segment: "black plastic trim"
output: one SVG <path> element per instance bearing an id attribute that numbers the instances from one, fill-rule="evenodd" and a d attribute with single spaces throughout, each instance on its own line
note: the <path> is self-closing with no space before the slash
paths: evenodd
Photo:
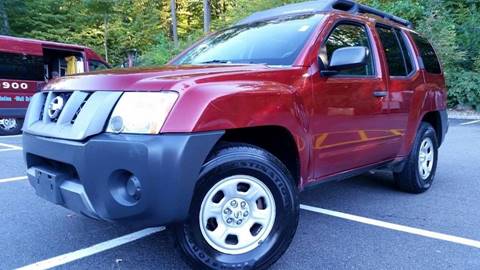
<path id="1" fill-rule="evenodd" d="M 441 145 L 444 141 L 449 128 L 449 126 L 448 115 L 447 110 L 441 110 L 439 112 L 441 124 L 441 138 L 439 138 L 439 145 Z"/>
<path id="2" fill-rule="evenodd" d="M 394 164 L 394 160 L 389 160 L 385 161 L 379 163 L 373 164 L 343 172 L 329 176 L 316 180 L 316 181 L 306 185 L 303 189 L 303 191 L 314 189 L 319 186 L 328 183 L 341 181 L 360 175 L 373 170 L 393 166 Z"/>
<path id="3" fill-rule="evenodd" d="M 58 204 L 89 216 L 96 216 L 103 220 L 129 224 L 136 226 L 155 226 L 182 221 L 187 218 L 191 201 L 201 167 L 212 149 L 224 133 L 224 131 L 215 132 L 188 134 L 142 135 L 129 135 L 101 134 L 93 137 L 85 143 L 42 137 L 24 133 L 23 140 L 23 149 L 30 177 L 34 177 L 36 170 L 48 170 L 55 177 L 61 178 L 65 177 L 68 181 L 58 184 L 62 189 L 62 194 L 67 194 L 63 201 L 82 201 L 77 198 L 88 197 L 86 205 Z M 141 198 L 137 201 L 124 201 L 117 195 L 118 189 L 125 187 L 121 183 L 124 172 L 136 176 L 141 184 Z M 64 192 L 63 188 L 65 183 L 79 183 L 83 188 L 86 196 L 80 195 L 82 189 L 69 189 L 71 190 L 81 190 L 76 194 Z M 86 211 L 90 202 L 92 210 Z"/>

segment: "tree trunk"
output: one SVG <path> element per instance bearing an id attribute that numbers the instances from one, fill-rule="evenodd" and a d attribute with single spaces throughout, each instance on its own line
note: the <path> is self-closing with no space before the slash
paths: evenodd
<path id="1" fill-rule="evenodd" d="M 176 4 L 175 0 L 171 0 L 171 5 L 170 3 L 171 9 L 172 27 L 172 32 L 175 48 L 178 48 L 178 40 L 177 25 L 176 8 Z"/>
<path id="2" fill-rule="evenodd" d="M 108 14 L 104 14 L 104 43 L 105 59 L 108 64 L 109 59 L 108 61 Z"/>
<path id="3" fill-rule="evenodd" d="M 203 0 L 204 12 L 204 31 L 205 33 L 209 33 L 210 31 L 211 18 L 211 14 L 210 1 L 208 0 Z"/>
<path id="4" fill-rule="evenodd" d="M 0 34 L 4 35 L 8 35 L 10 32 L 8 17 L 6 11 L 5 2 L 4 0 L 0 0 Z"/>

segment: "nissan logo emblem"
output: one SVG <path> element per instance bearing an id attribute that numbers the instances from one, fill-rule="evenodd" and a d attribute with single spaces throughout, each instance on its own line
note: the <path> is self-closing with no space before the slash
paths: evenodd
<path id="1" fill-rule="evenodd" d="M 61 96 L 57 96 L 51 101 L 48 107 L 48 115 L 50 118 L 52 120 L 56 119 L 60 114 L 64 106 L 64 100 Z"/>

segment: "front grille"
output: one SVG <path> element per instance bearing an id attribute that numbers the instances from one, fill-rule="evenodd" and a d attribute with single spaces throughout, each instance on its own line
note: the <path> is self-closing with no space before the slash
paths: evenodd
<path id="1" fill-rule="evenodd" d="M 112 110 L 122 94 L 122 92 L 116 91 L 95 91 L 91 92 L 81 91 L 53 91 L 49 92 L 41 92 L 34 95 L 31 100 L 25 119 L 24 132 L 31 134 L 48 137 L 81 141 L 86 139 L 91 136 L 104 132 L 104 127 Z"/>
<path id="2" fill-rule="evenodd" d="M 87 97 L 85 99 L 75 113 L 74 116 L 70 122 L 73 125 L 75 122 L 78 116 L 84 107 L 91 95 L 91 93 L 88 93 Z"/>
<path id="3" fill-rule="evenodd" d="M 39 113 L 39 120 L 42 121 L 43 121 L 44 117 L 45 104 L 43 101 L 40 112 Z"/>
<path id="4" fill-rule="evenodd" d="M 68 101 L 72 95 L 72 92 L 58 92 L 60 93 L 55 93 L 55 94 L 54 98 L 59 96 L 63 99 L 64 103 L 64 108 L 61 110 L 65 109 L 65 107 L 68 102 Z M 60 116 L 59 114 L 57 117 L 49 119 L 53 122 L 56 124 Z M 46 106 L 47 104 L 43 105 Z M 81 108 L 80 106 L 79 111 Z M 78 113 L 78 109 L 77 112 L 75 113 Z"/>
<path id="5" fill-rule="evenodd" d="M 92 93 L 90 92 L 77 91 L 71 92 L 64 92 L 56 91 L 54 92 L 48 92 L 42 93 L 44 96 L 44 100 L 42 103 L 42 107 L 40 111 L 40 120 L 46 123 L 58 123 L 63 125 L 68 124 L 72 125 L 78 117 L 89 98 Z M 59 97 L 61 101 L 61 106 L 58 105 L 58 101 Z M 56 108 L 53 103 L 57 103 Z M 56 112 L 55 107 L 57 110 Z"/>

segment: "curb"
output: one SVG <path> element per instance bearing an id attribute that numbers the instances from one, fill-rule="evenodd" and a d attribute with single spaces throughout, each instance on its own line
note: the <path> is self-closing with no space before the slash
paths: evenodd
<path id="1" fill-rule="evenodd" d="M 449 110 L 448 113 L 448 117 L 449 119 L 466 120 L 480 120 L 480 113 L 474 112 L 465 112 L 453 111 Z"/>

